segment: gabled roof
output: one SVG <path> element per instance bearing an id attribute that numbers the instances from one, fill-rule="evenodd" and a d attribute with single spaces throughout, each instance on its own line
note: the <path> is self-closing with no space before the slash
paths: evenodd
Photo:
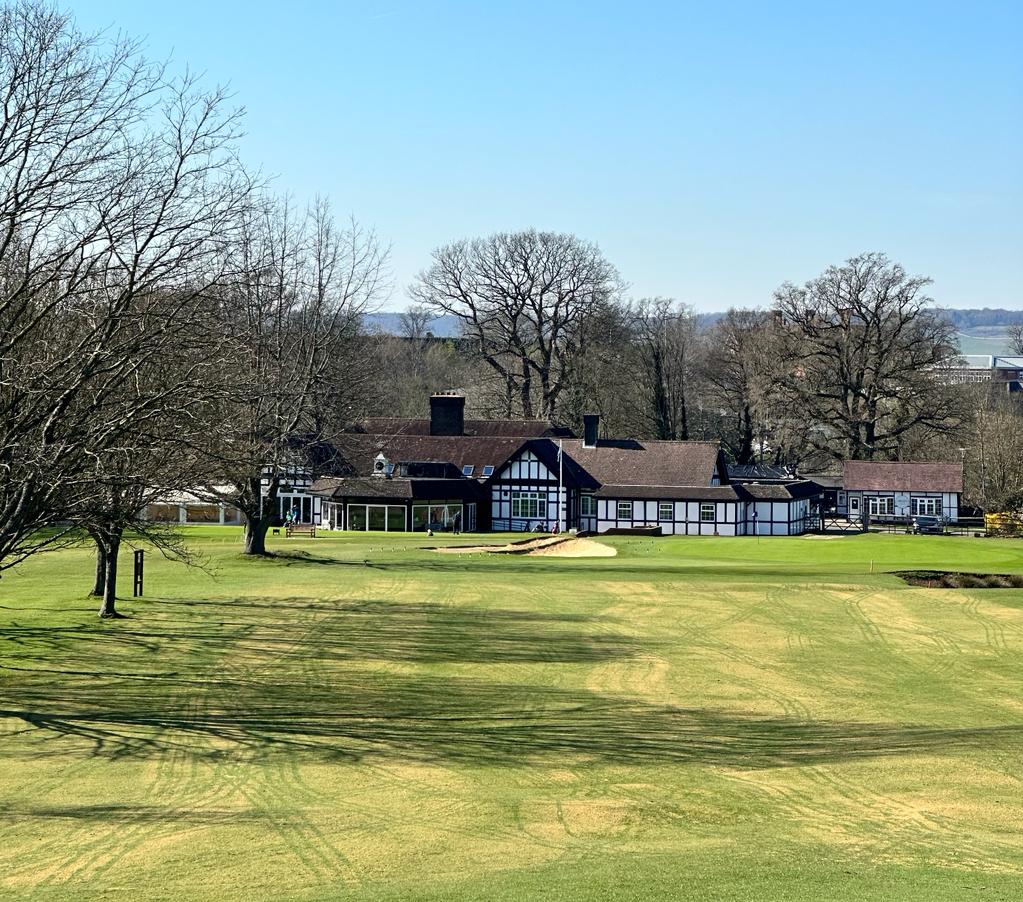
<path id="1" fill-rule="evenodd" d="M 409 434 L 396 435 L 348 433 L 337 437 L 342 465 L 339 469 L 344 476 L 368 476 L 372 473 L 374 458 L 381 453 L 392 463 L 413 462 L 435 462 L 452 464 L 460 471 L 467 466 L 473 466 L 473 477 L 482 478 L 484 466 L 499 467 L 524 444 L 521 437 L 436 436 Z"/>
<path id="2" fill-rule="evenodd" d="M 847 491 L 860 491 L 939 492 L 960 493 L 964 490 L 962 464 L 942 462 L 899 462 L 845 461 L 843 471 L 843 488 Z"/>
<path id="3" fill-rule="evenodd" d="M 573 437 L 573 432 L 568 427 L 556 425 L 546 421 L 529 419 L 495 420 L 465 419 L 464 424 L 464 437 L 516 437 L 523 438 L 546 437 Z M 430 436 L 431 420 L 426 418 L 373 417 L 363 421 L 353 431 L 377 435 L 387 435 Z"/>
<path id="4" fill-rule="evenodd" d="M 603 486 L 698 486 L 709 487 L 721 464 L 722 480 L 727 481 L 718 443 L 702 441 L 674 441 L 600 440 L 595 447 L 584 447 L 582 439 L 563 440 L 564 451 L 577 465 Z"/>

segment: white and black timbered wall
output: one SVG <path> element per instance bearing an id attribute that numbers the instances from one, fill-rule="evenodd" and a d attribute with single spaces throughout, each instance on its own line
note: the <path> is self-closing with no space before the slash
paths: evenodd
<path id="1" fill-rule="evenodd" d="M 658 500 L 598 497 L 584 494 L 581 499 L 580 529 L 602 533 L 610 529 L 633 528 L 644 526 L 660 526 L 663 535 L 742 535 L 741 501 L 696 501 L 673 499 Z"/>
<path id="2" fill-rule="evenodd" d="M 282 522 L 292 510 L 299 522 L 305 524 L 325 525 L 326 519 L 322 499 L 318 496 L 308 493 L 313 481 L 312 474 L 303 468 L 295 467 L 285 467 L 280 472 L 280 483 L 276 503 L 276 515 Z M 261 484 L 261 489 L 264 501 L 268 493 L 271 480 L 271 468 L 264 468 Z"/>
<path id="3" fill-rule="evenodd" d="M 529 450 L 508 463 L 497 475 L 491 485 L 491 507 L 492 527 L 494 531 L 528 531 L 538 527 L 549 530 L 560 524 L 565 529 L 575 524 L 578 514 L 573 493 L 562 487 L 559 494 L 558 473 L 550 470 Z"/>

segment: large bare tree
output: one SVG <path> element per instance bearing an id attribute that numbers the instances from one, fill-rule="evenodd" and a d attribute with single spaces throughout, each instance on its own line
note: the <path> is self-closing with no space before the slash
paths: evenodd
<path id="1" fill-rule="evenodd" d="M 222 277 L 220 250 L 248 197 L 248 184 L 233 155 L 238 113 L 226 106 L 224 94 L 199 91 L 190 79 L 174 80 L 142 57 L 135 42 L 80 33 L 67 15 L 44 3 L 25 2 L 0 8 L 0 88 L 5 109 L 0 128 L 0 569 L 10 566 L 60 535 L 63 530 L 39 531 L 58 522 L 74 524 L 89 507 L 97 459 L 133 441 L 143 421 L 155 415 L 168 400 L 163 386 L 137 379 L 144 361 L 167 342 L 177 322 L 194 319 L 195 309 Z M 138 391 L 121 390 L 134 380 Z"/>
<path id="2" fill-rule="evenodd" d="M 210 472 L 216 475 L 204 491 L 213 499 L 234 505 L 245 515 L 245 554 L 264 555 L 266 531 L 277 514 L 278 492 L 299 471 L 315 467 L 335 427 L 354 417 L 352 403 L 362 366 L 355 346 L 362 315 L 386 290 L 386 249 L 366 230 L 353 221 L 341 228 L 335 223 L 327 203 L 321 200 L 302 212 L 287 201 L 267 199 L 246 220 L 238 240 L 227 251 L 236 280 L 220 297 L 219 328 L 233 349 L 222 370 L 216 424 L 203 448 Z"/>
<path id="3" fill-rule="evenodd" d="M 848 260 L 801 286 L 786 283 L 775 293 L 775 308 L 784 321 L 784 359 L 788 367 L 783 382 L 791 405 L 820 427 L 807 435 L 808 442 L 836 458 L 879 459 L 897 457 L 901 438 L 912 430 L 947 431 L 955 426 L 956 396 L 940 378 L 940 369 L 948 365 L 957 353 L 953 327 L 933 308 L 924 290 L 931 280 L 912 275 L 880 253 L 868 253 Z"/>
<path id="4" fill-rule="evenodd" d="M 585 347 L 585 321 L 601 307 L 617 300 L 623 286 L 618 273 L 596 246 L 569 234 L 531 230 L 511 233 L 498 233 L 485 238 L 459 241 L 435 250 L 432 265 L 421 273 L 409 292 L 414 299 L 438 312 L 457 316 L 465 336 L 472 338 L 480 355 L 504 384 L 505 414 L 554 419 L 557 415 L 560 398 Z"/>

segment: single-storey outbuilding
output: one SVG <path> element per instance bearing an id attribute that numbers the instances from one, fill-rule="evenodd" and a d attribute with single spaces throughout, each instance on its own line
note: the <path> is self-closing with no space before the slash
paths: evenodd
<path id="1" fill-rule="evenodd" d="M 932 462 L 845 461 L 843 468 L 842 485 L 848 518 L 858 520 L 866 514 L 871 521 L 891 521 L 906 520 L 918 515 L 939 516 L 947 522 L 958 522 L 960 500 L 963 490 L 963 469 L 961 463 Z"/>

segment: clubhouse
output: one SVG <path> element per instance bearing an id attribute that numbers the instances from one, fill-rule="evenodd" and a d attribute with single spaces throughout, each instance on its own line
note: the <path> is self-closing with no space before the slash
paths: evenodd
<path id="1" fill-rule="evenodd" d="M 465 397 L 453 391 L 432 395 L 430 419 L 373 418 L 339 440 L 343 473 L 314 480 L 309 490 L 320 525 L 331 529 L 399 531 L 422 530 L 513 531 L 576 529 L 591 532 L 650 530 L 665 535 L 797 535 L 815 526 L 822 488 L 806 479 L 731 479 L 719 443 L 703 441 L 658 441 L 601 438 L 599 416 L 586 415 L 582 439 L 562 427 L 536 420 L 465 420 Z"/>

